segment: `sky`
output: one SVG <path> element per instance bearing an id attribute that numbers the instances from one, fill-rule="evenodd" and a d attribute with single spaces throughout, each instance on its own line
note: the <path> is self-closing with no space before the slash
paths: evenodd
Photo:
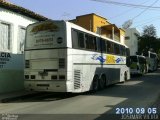
<path id="1" fill-rule="evenodd" d="M 160 8 L 155 9 L 151 9 L 145 8 L 145 9 L 134 7 L 130 7 L 115 5 L 102 2 L 98 2 L 90 0 L 6 0 L 8 1 L 15 4 L 28 9 L 46 17 L 55 20 L 66 20 L 75 19 L 77 15 L 78 16 L 91 13 L 94 13 L 104 17 L 108 19 L 108 21 L 116 25 L 121 28 L 123 23 L 131 19 L 133 19 L 131 28 L 137 28 L 138 31 L 142 33 L 144 26 L 153 24 L 155 27 L 157 31 L 157 37 L 160 37 Z M 124 1 L 116 0 L 99 0 L 102 1 L 108 1 L 121 2 L 129 4 L 135 4 L 149 6 L 156 7 L 160 7 L 160 0 L 122 0 Z"/>

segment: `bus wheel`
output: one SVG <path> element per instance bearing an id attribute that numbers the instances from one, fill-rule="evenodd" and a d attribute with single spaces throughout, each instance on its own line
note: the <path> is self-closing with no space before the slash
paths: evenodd
<path id="1" fill-rule="evenodd" d="M 92 86 L 92 88 L 94 92 L 98 90 L 98 79 L 99 79 L 98 75 L 95 75 L 93 79 Z"/>
<path id="2" fill-rule="evenodd" d="M 124 75 L 124 82 L 127 81 L 127 72 L 125 72 Z"/>
<path id="3" fill-rule="evenodd" d="M 99 87 L 100 89 L 104 89 L 106 85 L 106 79 L 105 75 L 102 75 L 100 80 L 99 81 Z"/>

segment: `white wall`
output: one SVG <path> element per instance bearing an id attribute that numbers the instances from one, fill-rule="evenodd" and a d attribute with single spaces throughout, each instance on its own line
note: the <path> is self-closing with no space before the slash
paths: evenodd
<path id="1" fill-rule="evenodd" d="M 12 32 L 11 38 L 12 42 L 12 50 L 9 52 L 14 53 L 18 53 L 17 48 L 18 50 L 17 46 L 18 42 L 18 32 L 19 32 L 18 30 L 19 26 L 26 27 L 30 24 L 35 22 L 38 21 L 31 18 L 24 16 L 20 14 L 18 14 L 14 12 L 12 12 L 8 10 L 1 8 L 0 9 L 0 17 L 1 15 L 0 20 L 0 22 L 5 22 L 11 24 Z"/>
<path id="2" fill-rule="evenodd" d="M 137 35 L 141 35 L 140 34 L 136 29 L 137 28 L 130 28 L 126 30 L 126 37 L 128 37 L 128 39 L 125 39 L 125 43 L 130 49 L 130 55 L 136 55 L 136 52 L 138 52 L 138 39 Z"/>
<path id="3" fill-rule="evenodd" d="M 125 44 L 125 36 L 124 35 L 120 35 L 120 40 L 121 44 Z"/>
<path id="4" fill-rule="evenodd" d="M 24 89 L 24 58 L 23 54 L 16 54 L 19 53 L 17 45 L 18 45 L 19 28 L 20 26 L 25 28 L 30 24 L 36 22 L 37 20 L 32 19 L 16 13 L 10 11 L 2 8 L 0 8 L 0 22 L 3 22 L 11 25 L 11 47 L 12 49 L 10 51 L 2 51 L 2 48 L 0 51 L 0 93 L 4 93 L 9 92 L 16 91 Z M 8 52 L 10 53 L 5 53 L 8 55 L 9 54 L 10 57 L 6 58 L 5 54 L 4 52 Z"/>

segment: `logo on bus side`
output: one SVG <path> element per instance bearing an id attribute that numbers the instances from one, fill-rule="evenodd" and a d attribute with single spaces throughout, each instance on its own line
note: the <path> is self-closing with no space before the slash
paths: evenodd
<path id="1" fill-rule="evenodd" d="M 103 58 L 103 56 L 96 54 L 95 54 L 91 57 L 93 60 L 97 60 L 101 62 L 99 63 L 103 63 L 107 60 Z"/>
<path id="2" fill-rule="evenodd" d="M 107 55 L 106 58 L 106 64 L 115 64 L 117 62 L 115 60 L 115 56 L 111 55 Z"/>
<path id="3" fill-rule="evenodd" d="M 92 58 L 90 59 L 97 60 L 101 63 L 112 64 L 121 63 L 125 63 L 125 60 L 121 57 L 117 57 L 116 59 L 116 56 L 112 55 L 106 55 L 106 60 L 103 56 L 96 54 L 95 54 L 91 57 Z"/>

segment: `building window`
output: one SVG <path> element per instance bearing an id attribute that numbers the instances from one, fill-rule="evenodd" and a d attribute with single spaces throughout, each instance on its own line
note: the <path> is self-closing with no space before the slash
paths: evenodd
<path id="1" fill-rule="evenodd" d="M 11 25 L 7 23 L 1 22 L 0 25 L 0 50 L 6 52 L 12 51 L 11 50 Z"/>
<path id="2" fill-rule="evenodd" d="M 130 38 L 131 37 L 127 36 L 126 35 L 125 40 L 129 40 Z"/>
<path id="3" fill-rule="evenodd" d="M 96 32 L 97 34 L 101 34 L 101 27 L 97 27 L 97 31 Z"/>
<path id="4" fill-rule="evenodd" d="M 19 33 L 18 38 L 19 36 L 18 41 L 18 53 L 24 53 L 24 45 L 25 39 L 26 29 L 23 27 L 19 27 Z"/>

